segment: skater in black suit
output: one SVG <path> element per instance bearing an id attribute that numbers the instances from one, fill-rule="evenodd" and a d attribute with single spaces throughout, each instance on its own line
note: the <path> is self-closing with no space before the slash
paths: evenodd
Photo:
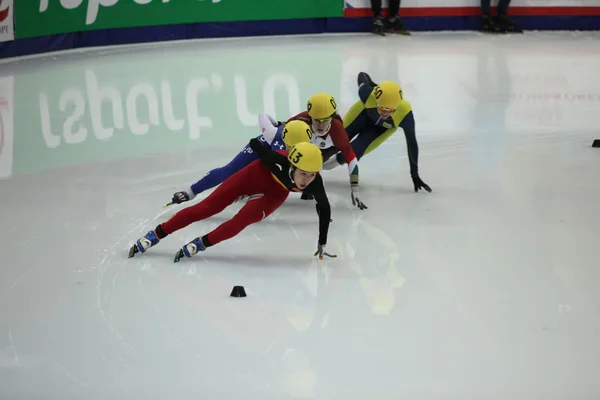
<path id="1" fill-rule="evenodd" d="M 387 27 L 384 23 L 384 19 L 382 15 L 382 0 L 370 0 L 371 4 L 371 8 L 373 15 L 373 33 L 379 34 L 385 36 L 385 32 L 392 33 L 397 33 L 407 35 L 411 34 L 406 29 L 404 25 L 400 19 L 398 14 L 400 6 L 400 0 L 389 0 L 389 16 L 387 20 Z"/>
<path id="2" fill-rule="evenodd" d="M 522 31 L 515 26 L 514 22 L 513 22 L 507 18 L 507 13 L 511 0 L 498 0 L 498 4 L 496 10 L 496 15 L 492 16 L 490 12 L 491 6 L 491 0 L 481 0 L 481 9 L 483 26 L 483 30 L 487 32 L 492 32 L 501 33 L 512 32 L 517 33 Z"/>

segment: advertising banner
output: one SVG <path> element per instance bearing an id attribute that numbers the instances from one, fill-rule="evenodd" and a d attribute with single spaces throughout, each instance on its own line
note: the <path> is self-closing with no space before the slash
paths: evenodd
<path id="1" fill-rule="evenodd" d="M 14 77 L 0 77 L 0 180 L 12 176 L 13 162 L 14 120 L 13 122 L 14 108 L 13 96 L 14 82 Z"/>
<path id="2" fill-rule="evenodd" d="M 296 0 L 292 1 L 272 0 L 240 1 L 232 0 L 22 0 L 16 3 L 17 31 L 17 38 L 23 38 L 62 33 L 102 29 L 191 23 L 310 18 L 341 17 L 343 13 L 343 0 Z"/>
<path id="3" fill-rule="evenodd" d="M 14 40 L 14 9 L 13 0 L 0 0 L 0 42 L 10 41 Z"/>

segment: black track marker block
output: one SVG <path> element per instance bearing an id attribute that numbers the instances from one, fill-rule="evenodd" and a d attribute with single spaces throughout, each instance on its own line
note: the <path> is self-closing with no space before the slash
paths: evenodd
<path id="1" fill-rule="evenodd" d="M 234 286 L 230 295 L 232 297 L 246 297 L 246 294 L 245 290 L 243 286 Z"/>

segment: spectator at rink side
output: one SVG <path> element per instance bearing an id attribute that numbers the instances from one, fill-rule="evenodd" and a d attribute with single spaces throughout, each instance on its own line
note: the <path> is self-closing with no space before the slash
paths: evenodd
<path id="1" fill-rule="evenodd" d="M 373 27 L 372 32 L 380 35 L 385 36 L 385 32 L 392 33 L 397 33 L 407 35 L 411 35 L 406 29 L 399 17 L 400 0 L 389 0 L 387 24 L 384 24 L 384 19 L 382 15 L 382 0 L 370 0 L 371 4 L 371 8 L 373 15 Z"/>
<path id="2" fill-rule="evenodd" d="M 507 13 L 511 0 L 498 0 L 498 4 L 496 8 L 496 16 L 491 16 L 491 0 L 481 0 L 481 11 L 483 27 L 483 31 L 488 32 L 500 33 L 511 32 L 523 32 L 517 28 L 514 22 L 508 19 Z"/>

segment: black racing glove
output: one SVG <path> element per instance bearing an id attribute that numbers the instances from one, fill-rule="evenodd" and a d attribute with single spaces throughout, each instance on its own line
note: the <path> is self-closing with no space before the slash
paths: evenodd
<path id="1" fill-rule="evenodd" d="M 337 258 L 337 255 L 328 253 L 325 251 L 326 245 L 324 245 L 318 244 L 317 250 L 314 254 L 314 257 L 318 257 L 321 260 L 323 260 L 324 256 L 326 256 L 330 258 Z"/>
<path id="2" fill-rule="evenodd" d="M 187 201 L 192 200 L 196 196 L 193 192 L 189 191 L 181 191 L 174 193 L 172 199 L 172 204 L 180 204 Z"/>
<path id="3" fill-rule="evenodd" d="M 414 185 L 414 191 L 418 193 L 418 190 L 423 189 L 430 193 L 432 192 L 432 190 L 427 184 L 423 182 L 419 176 L 412 176 L 412 180 Z"/>

